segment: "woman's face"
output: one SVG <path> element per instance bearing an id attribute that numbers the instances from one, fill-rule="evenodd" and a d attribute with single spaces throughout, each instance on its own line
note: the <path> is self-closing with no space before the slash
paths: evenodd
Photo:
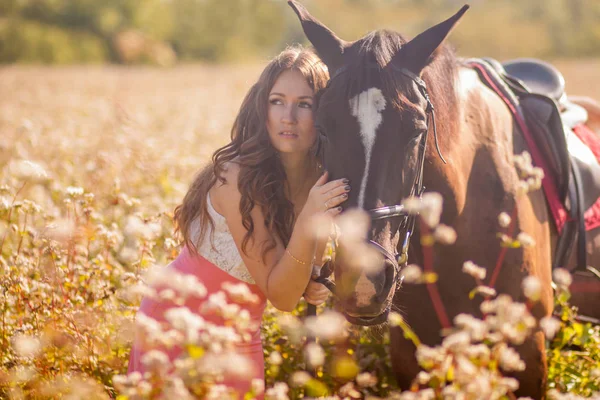
<path id="1" fill-rule="evenodd" d="M 313 116 L 313 108 L 314 94 L 303 75 L 297 70 L 285 70 L 279 76 L 272 88 L 268 100 L 268 113 L 267 128 L 271 142 L 277 151 L 281 153 L 308 153 L 316 138 Z"/>

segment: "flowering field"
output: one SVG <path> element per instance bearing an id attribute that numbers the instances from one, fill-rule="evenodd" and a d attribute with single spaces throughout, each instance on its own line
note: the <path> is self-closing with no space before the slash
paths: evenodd
<path id="1" fill-rule="evenodd" d="M 184 66 L 169 70 L 108 67 L 51 69 L 36 67 L 7 67 L 0 69 L 0 278 L 2 285 L 0 333 L 0 398 L 70 399 L 149 398 L 227 398 L 229 389 L 219 384 L 219 374 L 207 373 L 194 377 L 189 371 L 201 369 L 209 362 L 229 374 L 245 375 L 244 362 L 222 363 L 231 344 L 244 339 L 245 315 L 223 301 L 214 301 L 213 307 L 231 322 L 229 332 L 216 332 L 204 324 L 203 331 L 213 335 L 195 335 L 187 328 L 202 323 L 181 311 L 172 314 L 171 327 L 157 326 L 146 320 L 138 321 L 158 343 L 184 343 L 189 357 L 175 365 L 177 373 L 166 377 L 163 353 L 152 353 L 145 361 L 151 374 L 125 377 L 134 324 L 134 314 L 144 293 L 171 299 L 175 307 L 191 295 L 202 295 L 202 283 L 173 278 L 170 290 L 158 293 L 146 284 L 151 282 L 153 267 L 167 265 L 180 251 L 171 220 L 173 208 L 180 202 L 196 171 L 208 160 L 213 150 L 227 141 L 230 127 L 241 99 L 260 71 L 260 66 Z M 495 317 L 483 321 L 462 315 L 455 319 L 456 330 L 437 349 L 419 345 L 418 357 L 424 370 L 416 379 L 411 392 L 400 394 L 393 384 L 385 345 L 388 339 L 385 327 L 374 332 L 347 326 L 336 312 L 321 310 L 319 320 L 300 321 L 303 304 L 292 314 L 281 314 L 269 307 L 263 323 L 266 364 L 266 388 L 257 381 L 247 400 L 264 391 L 267 398 L 282 399 L 298 397 L 432 399 L 437 397 L 452 398 L 512 398 L 518 383 L 499 371 L 523 369 L 522 361 L 508 345 L 538 326 L 525 305 L 513 303 L 507 297 L 493 297 L 483 289 L 485 314 Z M 561 318 L 546 319 L 540 327 L 548 334 L 551 395 L 556 398 L 579 395 L 589 397 L 600 390 L 600 333 L 598 328 L 574 322 L 573 311 L 564 306 Z M 599 64 L 592 61 L 581 69 L 570 63 L 562 63 L 575 85 L 569 86 L 569 92 L 600 97 L 591 81 Z M 558 303 L 567 304 L 569 274 L 558 275 Z M 225 287 L 223 299 L 246 296 L 242 287 Z M 536 281 L 523 282 L 532 302 L 536 295 Z M 481 270 L 470 264 L 463 269 L 480 280 Z M 517 315 L 515 326 L 495 326 L 492 321 L 509 321 Z M 409 331 L 397 313 L 389 321 Z M 412 279 L 430 279 L 413 266 Z M 319 342 L 306 344 L 305 336 L 319 336 Z M 526 156 L 519 167 L 529 169 Z M 505 224 L 507 216 L 501 215 L 499 225 Z"/>

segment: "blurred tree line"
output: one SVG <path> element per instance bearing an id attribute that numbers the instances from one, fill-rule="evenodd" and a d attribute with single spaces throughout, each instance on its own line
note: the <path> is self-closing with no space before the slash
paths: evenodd
<path id="1" fill-rule="evenodd" d="M 200 60 L 216 62 L 261 58 L 274 53 L 287 44 L 305 40 L 295 16 L 284 0 L 0 0 L 0 63 L 22 62 L 67 64 L 102 62 L 172 64 L 177 60 Z M 412 36 L 453 13 L 466 1 L 472 8 L 452 35 L 452 41 L 464 56 L 493 56 L 501 59 L 522 56 L 534 56 L 547 58 L 566 57 L 590 57 L 600 55 L 600 0 L 303 0 L 311 12 L 347 40 L 354 40 L 373 29 L 390 28 Z"/>

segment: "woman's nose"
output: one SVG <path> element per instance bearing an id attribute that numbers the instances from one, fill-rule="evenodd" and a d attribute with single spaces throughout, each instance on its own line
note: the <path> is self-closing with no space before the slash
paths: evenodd
<path id="1" fill-rule="evenodd" d="M 297 122 L 296 109 L 297 108 L 291 105 L 286 107 L 285 108 L 285 109 L 282 116 L 282 122 L 290 124 L 293 124 Z"/>

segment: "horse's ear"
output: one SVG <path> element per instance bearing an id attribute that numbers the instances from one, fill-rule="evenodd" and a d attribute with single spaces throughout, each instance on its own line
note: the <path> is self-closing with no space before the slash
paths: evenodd
<path id="1" fill-rule="evenodd" d="M 340 39 L 328 28 L 319 21 L 310 15 L 306 8 L 301 4 L 293 0 L 288 0 L 288 3 L 296 13 L 302 25 L 304 32 L 309 40 L 315 48 L 317 52 L 332 74 L 343 64 L 343 55 L 345 48 L 350 44 Z"/>
<path id="2" fill-rule="evenodd" d="M 461 18 L 469 8 L 469 5 L 464 5 L 457 13 L 448 19 L 428 29 L 417 36 L 401 48 L 396 56 L 402 60 L 402 64 L 418 76 L 424 68 L 435 58 L 441 45 Z"/>

